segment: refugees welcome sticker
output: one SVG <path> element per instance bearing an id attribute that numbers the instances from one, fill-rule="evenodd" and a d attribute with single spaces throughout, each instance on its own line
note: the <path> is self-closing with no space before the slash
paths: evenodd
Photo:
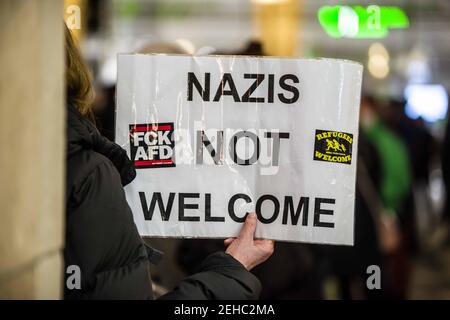
<path id="1" fill-rule="evenodd" d="M 324 161 L 331 162 L 347 164 L 351 164 L 352 154 L 353 134 L 335 131 L 316 130 L 315 138 L 314 155 L 314 160 Z"/>

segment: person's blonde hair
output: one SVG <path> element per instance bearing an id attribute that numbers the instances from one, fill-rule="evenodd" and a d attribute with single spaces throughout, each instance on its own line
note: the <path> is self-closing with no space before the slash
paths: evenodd
<path id="1" fill-rule="evenodd" d="M 92 85 L 92 78 L 88 68 L 86 65 L 74 40 L 69 29 L 65 25 L 65 40 L 66 62 L 66 68 L 65 72 L 66 80 L 66 99 L 67 103 L 73 106 L 84 116 L 94 123 L 96 123 L 92 109 L 92 105 L 94 98 L 94 91 Z"/>

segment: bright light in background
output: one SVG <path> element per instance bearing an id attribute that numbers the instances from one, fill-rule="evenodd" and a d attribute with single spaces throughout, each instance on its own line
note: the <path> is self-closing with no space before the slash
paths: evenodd
<path id="1" fill-rule="evenodd" d="M 416 119 L 420 117 L 429 122 L 434 122 L 441 119 L 444 119 L 447 113 L 448 107 L 448 96 L 444 86 L 437 84 L 410 84 L 405 88 L 404 95 L 405 99 L 407 102 L 405 109 L 405 113 L 412 119 Z"/>
<path id="2" fill-rule="evenodd" d="M 372 76 L 378 79 L 382 79 L 386 77 L 389 73 L 389 54 L 386 48 L 380 43 L 373 43 L 369 48 L 368 55 L 369 59 L 368 60 L 368 70 Z"/>
<path id="3" fill-rule="evenodd" d="M 350 7 L 346 6 L 342 6 L 339 10 L 338 19 L 338 29 L 340 33 L 343 37 L 354 37 L 358 34 L 359 30 L 359 18 L 356 12 Z"/>
<path id="4" fill-rule="evenodd" d="M 409 20 L 404 10 L 399 7 L 391 6 L 387 6 L 369 5 L 368 7 L 358 6 L 346 6 L 337 5 L 333 6 L 324 6 L 320 7 L 317 14 L 319 22 L 324 30 L 330 37 L 337 38 L 343 38 L 341 37 L 360 39 L 369 39 L 382 38 L 386 37 L 391 29 L 405 29 L 409 27 Z"/>

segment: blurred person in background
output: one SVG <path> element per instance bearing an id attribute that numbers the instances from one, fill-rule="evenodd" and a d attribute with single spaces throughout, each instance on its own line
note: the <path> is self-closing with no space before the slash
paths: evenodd
<path id="1" fill-rule="evenodd" d="M 135 178 L 136 172 L 125 151 L 119 146 L 100 135 L 96 127 L 92 109 L 93 93 L 90 74 L 69 31 L 66 27 L 65 36 L 66 45 L 67 127 L 66 232 L 64 255 L 66 267 L 73 265 L 79 266 L 81 273 L 81 288 L 71 290 L 65 286 L 65 299 L 149 299 L 153 298 L 152 285 L 149 270 L 149 262 L 155 254 L 154 250 L 145 246 L 134 223 L 131 210 L 126 201 L 123 187 Z M 216 252 L 203 261 L 197 273 L 178 284 L 176 288 L 162 297 L 166 299 L 257 299 L 260 291 L 260 282 L 249 270 L 266 260 L 273 252 L 273 240 L 255 240 L 253 237 L 257 222 L 255 214 L 249 214 L 238 237 L 226 240 L 226 252 Z"/>
<path id="2" fill-rule="evenodd" d="M 330 283 L 335 283 L 337 291 L 337 298 L 347 300 L 374 299 L 386 298 L 385 286 L 383 282 L 380 290 L 369 290 L 366 285 L 367 273 L 367 267 L 371 265 L 382 266 L 382 262 L 378 234 L 379 219 L 380 195 L 380 161 L 374 145 L 367 140 L 361 129 L 358 144 L 357 174 L 356 178 L 354 246 L 327 246 L 321 250 L 320 261 L 320 267 L 323 271 L 322 285 L 328 288 Z M 384 282 L 384 276 L 381 281 Z"/>
<path id="3" fill-rule="evenodd" d="M 410 190 L 411 182 L 411 169 L 408 150 L 402 141 L 393 131 L 388 128 L 379 115 L 377 107 L 377 103 L 373 97 L 364 96 L 361 102 L 361 128 L 364 135 L 375 147 L 379 156 L 381 165 L 381 194 L 382 200 L 386 208 L 392 211 L 393 216 L 401 213 L 405 198 Z"/>
<path id="4" fill-rule="evenodd" d="M 429 181 L 429 168 L 435 145 L 433 137 L 426 127 L 423 119 L 419 117 L 418 119 L 414 120 L 409 118 L 405 113 L 405 101 L 397 100 L 391 100 L 386 108 L 385 117 L 387 125 L 401 138 L 407 147 L 410 157 L 412 178 L 416 183 L 425 184 L 427 185 Z"/>
<path id="5" fill-rule="evenodd" d="M 416 206 L 416 211 L 421 210 L 415 214 L 414 208 L 410 207 L 405 209 L 402 217 L 402 224 L 405 237 L 405 244 L 409 249 L 411 253 L 417 253 L 419 246 L 419 238 L 417 222 L 417 214 L 423 217 L 421 221 L 428 221 L 427 226 L 435 225 L 432 209 L 431 201 L 428 195 L 429 183 L 429 174 L 433 158 L 437 153 L 437 146 L 433 137 L 426 126 L 425 121 L 420 117 L 414 120 L 408 117 L 405 112 L 405 101 L 397 100 L 391 100 L 384 113 L 386 121 L 389 126 L 402 140 L 405 144 L 407 148 L 411 165 L 411 169 L 412 189 Z"/>
<path id="6" fill-rule="evenodd" d="M 414 211 L 411 183 L 411 167 L 408 150 L 405 144 L 383 121 L 379 113 L 379 106 L 374 98 L 369 96 L 363 96 L 361 102 L 361 131 L 368 141 L 374 146 L 380 161 L 380 198 L 382 205 L 379 216 L 377 227 L 380 244 L 384 259 L 384 269 L 387 279 L 389 297 L 395 299 L 402 299 L 406 298 L 411 266 L 410 260 L 411 254 L 407 235 L 409 218 Z"/>

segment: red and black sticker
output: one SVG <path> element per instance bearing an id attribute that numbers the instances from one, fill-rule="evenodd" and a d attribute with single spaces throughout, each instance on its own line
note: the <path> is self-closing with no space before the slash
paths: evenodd
<path id="1" fill-rule="evenodd" d="M 135 168 L 150 168 L 175 167 L 175 155 L 174 150 L 175 144 L 173 135 L 174 133 L 174 123 L 152 123 L 150 124 L 136 124 L 130 125 L 130 150 L 131 158 L 134 164 Z"/>
<path id="2" fill-rule="evenodd" d="M 314 156 L 314 160 L 347 164 L 351 164 L 352 154 L 353 134 L 338 131 L 316 130 L 315 137 Z"/>

